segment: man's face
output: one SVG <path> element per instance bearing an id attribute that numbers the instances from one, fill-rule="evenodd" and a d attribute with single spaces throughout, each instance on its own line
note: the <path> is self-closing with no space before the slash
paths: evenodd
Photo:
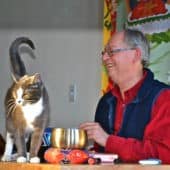
<path id="1" fill-rule="evenodd" d="M 110 40 L 106 46 L 103 53 L 102 58 L 103 63 L 105 66 L 108 72 L 109 77 L 113 80 L 112 81 L 116 83 L 116 84 L 120 84 L 118 83 L 121 82 L 125 80 L 129 77 L 128 75 L 132 72 L 134 61 L 135 53 L 135 49 L 133 48 L 128 47 L 128 45 L 124 43 L 124 33 L 122 32 L 118 32 L 120 33 L 115 33 L 115 34 Z"/>

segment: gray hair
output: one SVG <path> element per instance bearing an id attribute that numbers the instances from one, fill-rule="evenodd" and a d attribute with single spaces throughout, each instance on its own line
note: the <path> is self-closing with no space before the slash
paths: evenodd
<path id="1" fill-rule="evenodd" d="M 124 37 L 125 43 L 129 46 L 133 48 L 133 47 L 136 48 L 136 47 L 141 49 L 142 57 L 142 61 L 143 67 L 147 67 L 149 65 L 150 49 L 149 43 L 147 39 L 144 34 L 140 31 L 139 30 L 125 29 L 124 33 Z"/>

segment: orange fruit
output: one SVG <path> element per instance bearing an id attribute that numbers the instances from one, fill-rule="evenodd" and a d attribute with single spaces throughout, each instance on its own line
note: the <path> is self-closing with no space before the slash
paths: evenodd
<path id="1" fill-rule="evenodd" d="M 46 150 L 44 154 L 44 159 L 49 163 L 57 163 L 57 164 L 61 162 L 63 159 L 64 161 L 65 156 L 64 153 L 62 153 L 59 149 L 55 148 L 50 148 Z"/>

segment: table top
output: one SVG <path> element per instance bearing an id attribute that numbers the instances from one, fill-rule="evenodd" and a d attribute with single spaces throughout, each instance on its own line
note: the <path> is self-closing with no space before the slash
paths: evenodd
<path id="1" fill-rule="evenodd" d="M 9 162 L 11 163 L 0 162 L 0 170 L 95 170 L 117 170 L 170 170 L 170 165 L 148 165 L 130 164 L 108 164 L 90 165 L 70 165 L 72 164 L 65 165 L 51 164 L 43 163 L 39 164 L 23 163 L 17 163 Z"/>

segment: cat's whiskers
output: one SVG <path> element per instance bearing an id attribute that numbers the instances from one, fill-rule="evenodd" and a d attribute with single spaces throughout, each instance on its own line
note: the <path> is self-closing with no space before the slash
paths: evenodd
<path id="1" fill-rule="evenodd" d="M 15 101 L 13 100 L 7 102 L 7 107 L 9 107 L 15 104 Z"/>
<path id="2" fill-rule="evenodd" d="M 12 98 L 13 99 L 9 99 L 7 103 L 12 102 L 14 102 L 16 100 Z"/>
<path id="3" fill-rule="evenodd" d="M 7 106 L 9 106 L 15 104 L 15 99 L 11 99 L 7 102 Z"/>
<path id="4" fill-rule="evenodd" d="M 15 103 L 12 103 L 14 104 L 9 107 L 7 105 L 8 110 L 7 114 L 7 118 L 10 114 L 13 114 L 16 108 L 17 107 Z"/>

